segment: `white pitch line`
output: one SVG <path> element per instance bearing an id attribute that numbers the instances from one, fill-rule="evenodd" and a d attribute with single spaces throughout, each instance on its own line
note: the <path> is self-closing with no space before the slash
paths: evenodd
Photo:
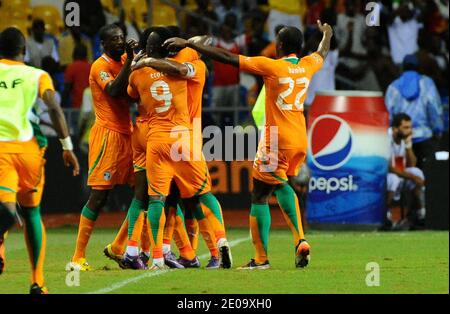
<path id="1" fill-rule="evenodd" d="M 153 272 L 147 272 L 138 276 L 133 277 L 113 284 L 108 287 L 104 288 L 91 292 L 85 294 L 105 294 L 121 288 L 129 284 L 138 282 L 143 279 L 162 275 L 172 271 L 174 271 L 174 268 L 169 270 L 160 270 Z M 229 243 L 230 247 L 233 247 L 243 242 L 250 240 L 249 236 L 244 238 L 240 238 Z M 199 256 L 200 260 L 206 258 L 210 256 L 209 253 Z"/>

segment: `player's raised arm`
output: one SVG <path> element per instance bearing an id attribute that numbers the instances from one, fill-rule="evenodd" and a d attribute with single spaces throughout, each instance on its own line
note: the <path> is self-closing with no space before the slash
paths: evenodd
<path id="1" fill-rule="evenodd" d="M 70 136 L 66 120 L 63 112 L 60 106 L 55 97 L 55 91 L 48 89 L 42 95 L 42 101 L 46 104 L 48 108 L 48 112 L 52 122 L 54 128 L 59 138 L 63 148 L 63 159 L 66 166 L 73 166 L 73 175 L 76 176 L 79 174 L 80 169 L 79 164 L 77 158 L 73 152 L 73 145 Z"/>
<path id="2" fill-rule="evenodd" d="M 128 79 L 131 72 L 131 66 L 134 56 L 134 49 L 139 45 L 134 39 L 129 39 L 126 44 L 126 48 L 127 58 L 122 69 L 117 77 L 107 85 L 105 89 L 106 93 L 112 97 L 116 97 L 125 96 L 127 93 Z"/>
<path id="3" fill-rule="evenodd" d="M 322 24 L 320 20 L 318 20 L 317 23 L 319 30 L 323 33 L 323 37 L 318 47 L 317 52 L 320 55 L 325 59 L 330 49 L 330 44 L 331 38 L 333 35 L 333 31 L 330 25 L 326 23 Z"/>
<path id="4" fill-rule="evenodd" d="M 203 55 L 207 56 L 217 61 L 239 67 L 239 55 L 231 53 L 223 49 L 207 46 L 191 40 L 188 41 L 181 38 L 170 38 L 162 45 L 169 50 L 179 50 L 188 47 L 196 50 Z"/>

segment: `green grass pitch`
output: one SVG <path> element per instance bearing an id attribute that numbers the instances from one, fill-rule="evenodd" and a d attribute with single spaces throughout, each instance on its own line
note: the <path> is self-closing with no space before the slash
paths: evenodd
<path id="1" fill-rule="evenodd" d="M 88 247 L 88 260 L 95 270 L 91 272 L 80 273 L 80 285 L 76 287 L 67 287 L 65 267 L 73 251 L 77 231 L 72 228 L 48 230 L 47 253 L 45 265 L 46 283 L 52 294 L 67 293 L 165 293 L 169 294 L 192 293 L 248 293 L 252 294 L 279 293 L 285 294 L 298 293 L 449 293 L 449 232 L 434 232 L 430 231 L 401 233 L 351 232 L 337 232 L 309 231 L 308 240 L 312 247 L 311 264 L 305 269 L 295 269 L 294 264 L 294 252 L 290 230 L 272 230 L 270 240 L 270 255 L 271 269 L 256 271 L 190 269 L 186 270 L 175 270 L 159 273 L 144 271 L 120 270 L 116 264 L 103 256 L 102 249 L 114 238 L 115 230 L 107 229 L 99 229 L 95 231 Z M 23 235 L 18 231 L 10 234 L 6 242 L 7 266 L 6 272 L 0 276 L 0 294 L 11 293 L 28 293 L 29 281 L 29 265 Z M 228 233 L 229 240 L 234 244 L 232 250 L 235 267 L 245 263 L 252 257 L 253 250 L 248 230 L 240 229 L 230 229 Z M 366 264 L 374 261 L 380 265 L 380 285 L 371 287 L 366 285 Z M 202 268 L 206 265 L 208 257 L 204 244 L 200 239 L 201 244 L 199 255 L 203 255 Z"/>

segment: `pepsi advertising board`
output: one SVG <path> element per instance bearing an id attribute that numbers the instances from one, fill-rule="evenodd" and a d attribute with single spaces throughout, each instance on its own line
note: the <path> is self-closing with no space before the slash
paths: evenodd
<path id="1" fill-rule="evenodd" d="M 343 91 L 336 91 L 317 94 L 309 112 L 308 127 L 308 156 L 307 161 L 311 176 L 309 183 L 307 203 L 307 212 L 308 222 L 312 224 L 350 224 L 377 225 L 382 223 L 385 206 L 386 177 L 388 169 L 389 147 L 388 129 L 389 125 L 389 116 L 381 93 L 373 92 Z"/>

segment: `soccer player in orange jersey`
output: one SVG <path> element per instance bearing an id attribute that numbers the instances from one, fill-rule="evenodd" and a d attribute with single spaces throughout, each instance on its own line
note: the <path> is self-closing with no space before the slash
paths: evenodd
<path id="1" fill-rule="evenodd" d="M 126 91 L 131 64 L 134 57 L 133 49 L 138 45 L 134 40 L 125 41 L 123 32 L 115 23 L 103 27 L 100 31 L 100 37 L 105 53 L 93 63 L 89 79 L 93 97 L 96 119 L 91 131 L 89 141 L 89 168 L 88 185 L 92 188 L 89 200 L 82 210 L 75 251 L 71 261 L 71 268 L 85 271 L 91 268 L 86 259 L 86 248 L 100 211 L 105 204 L 109 194 L 116 184 L 133 184 L 133 173 L 131 139 L 132 127 L 129 106 L 129 100 Z M 121 57 L 126 51 L 126 58 Z"/>
<path id="2" fill-rule="evenodd" d="M 207 170 L 206 163 L 201 167 L 197 164 L 191 162 L 193 156 L 191 126 L 187 100 L 187 80 L 195 75 L 195 66 L 190 63 L 183 64 L 172 62 L 172 69 L 179 74 L 178 77 L 165 74 L 173 72 L 169 69 L 161 71 L 146 67 L 133 72 L 130 78 L 128 92 L 131 97 L 140 100 L 141 105 L 145 106 L 149 116 L 149 126 L 147 152 L 147 171 L 149 190 L 149 205 L 148 218 L 150 225 L 153 248 L 153 265 L 151 269 L 160 269 L 165 267 L 162 249 L 162 240 L 165 222 L 164 202 L 170 191 L 170 186 L 172 179 L 180 189 L 180 194 L 187 208 L 194 211 L 201 210 L 198 196 L 208 192 L 204 190 L 207 179 Z M 153 62 L 166 57 L 169 53 L 162 47 L 162 43 L 171 36 L 166 28 L 159 28 L 150 34 L 147 45 L 147 54 Z"/>
<path id="3" fill-rule="evenodd" d="M 228 244 L 221 206 L 217 199 L 211 192 L 211 179 L 208 171 L 208 179 L 206 183 L 205 190 L 209 192 L 202 194 L 199 199 L 204 215 L 198 210 L 194 213 L 186 212 L 186 224 L 193 248 L 196 250 L 198 241 L 196 233 L 198 233 L 198 228 L 202 234 L 211 253 L 211 257 L 206 268 L 213 269 L 221 267 L 226 268 L 230 268 L 232 263 L 231 252 Z M 207 69 L 205 63 L 200 59 L 200 55 L 194 50 L 189 48 L 185 48 L 178 53 L 174 58 L 177 62 L 191 62 L 196 67 L 196 75 L 187 82 L 188 86 L 188 101 L 189 111 L 194 138 L 197 142 L 196 149 L 199 150 L 198 155 L 201 156 L 201 160 L 196 162 L 200 164 L 206 163 L 202 151 L 203 144 L 202 139 L 201 117 L 202 111 L 202 95 L 207 75 Z M 167 240 L 172 238 L 168 227 L 165 234 L 166 248 L 169 252 L 165 252 L 165 256 L 170 256 L 170 247 Z M 206 38 L 195 37 L 190 39 L 195 42 L 205 42 Z M 212 227 L 214 234 L 209 234 L 208 225 Z M 189 265 L 190 261 L 184 261 L 181 259 L 182 264 Z M 176 224 L 176 230 L 182 227 Z M 209 223 L 202 221 L 205 217 Z M 175 221 L 180 222 L 177 216 Z"/>
<path id="4" fill-rule="evenodd" d="M 190 47 L 218 61 L 233 65 L 244 71 L 263 76 L 266 87 L 266 118 L 264 134 L 260 142 L 253 169 L 253 180 L 252 203 L 250 217 L 250 225 L 253 242 L 256 251 L 255 258 L 240 269 L 266 269 L 270 267 L 268 256 L 268 242 L 270 226 L 270 212 L 268 204 L 269 196 L 274 193 L 294 236 L 295 254 L 295 267 L 304 267 L 308 264 L 310 256 L 310 247 L 305 238 L 300 217 L 298 201 L 294 191 L 289 183 L 298 173 L 300 167 L 306 158 L 307 144 L 306 124 L 303 112 L 303 103 L 306 97 L 308 85 L 314 73 L 320 69 L 329 50 L 332 33 L 332 28 L 327 24 L 322 24 L 318 20 L 318 28 L 323 32 L 323 38 L 316 52 L 299 60 L 302 45 L 303 35 L 300 30 L 294 27 L 285 27 L 277 34 L 277 54 L 280 59 L 275 60 L 264 57 L 249 57 L 236 55 L 223 50 L 202 45 L 176 38 L 166 41 L 164 46 L 170 50 Z M 296 62 L 287 59 L 297 58 Z"/>
<path id="5" fill-rule="evenodd" d="M 148 118 L 144 107 L 138 104 L 138 115 L 136 118 L 136 123 L 133 128 L 132 137 L 133 165 L 135 183 L 134 188 L 134 196 L 130 205 L 127 215 L 120 228 L 113 242 L 107 245 L 104 249 L 105 256 L 117 262 L 121 268 L 142 269 L 146 269 L 150 254 L 150 242 L 147 223 L 145 217 L 148 206 L 148 201 L 146 169 L 146 153 L 148 125 Z M 143 32 L 139 42 L 139 50 L 145 50 L 148 36 L 155 27 L 150 27 Z M 141 251 L 139 255 L 138 243 L 140 239 L 141 245 Z M 130 258 L 123 258 L 127 250 Z"/>

